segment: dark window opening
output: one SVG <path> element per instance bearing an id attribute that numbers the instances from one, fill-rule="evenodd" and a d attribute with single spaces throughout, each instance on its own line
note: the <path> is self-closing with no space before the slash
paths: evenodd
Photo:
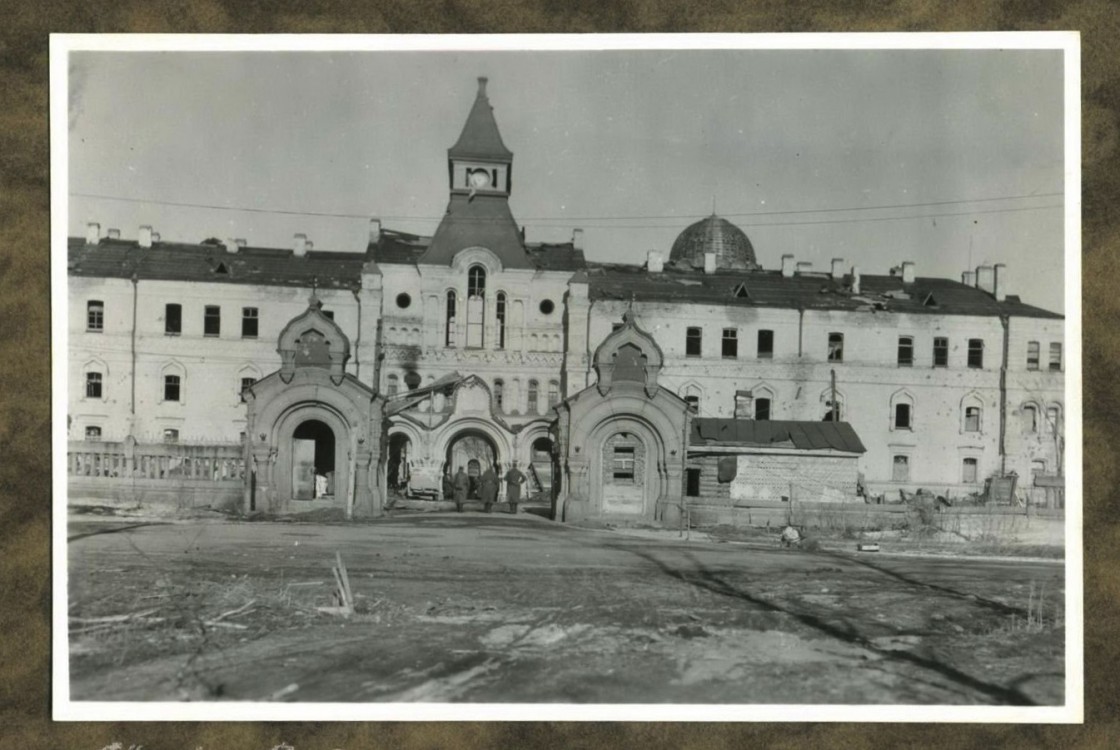
<path id="1" fill-rule="evenodd" d="M 700 357 L 702 350 L 702 329 L 698 327 L 689 327 L 686 331 L 686 356 L 691 357 Z"/>
<path id="2" fill-rule="evenodd" d="M 218 274 L 222 274 L 224 275 L 228 274 L 228 269 L 224 263 L 219 263 L 219 265 L 215 268 L 214 272 Z"/>
<path id="3" fill-rule="evenodd" d="M 614 332 L 622 328 L 624 324 L 622 323 L 613 323 L 612 326 L 612 332 Z"/>
<path id="4" fill-rule="evenodd" d="M 495 408 L 500 411 L 503 409 L 504 387 L 504 381 L 500 379 L 496 379 L 494 382 L 493 393 L 493 400 Z"/>
<path id="5" fill-rule="evenodd" d="M 722 358 L 737 358 L 738 342 L 737 333 L 737 329 L 724 329 L 722 336 Z"/>
<path id="6" fill-rule="evenodd" d="M 771 400 L 768 398 L 757 398 L 754 400 L 755 420 L 764 421 L 770 420 L 771 416 Z"/>
<path id="7" fill-rule="evenodd" d="M 698 468 L 688 468 L 686 471 L 686 496 L 691 497 L 700 497 L 700 484 L 701 470 Z"/>
<path id="8" fill-rule="evenodd" d="M 243 403 L 245 400 L 244 392 L 250 388 L 256 381 L 256 379 L 251 377 L 242 377 L 240 380 L 240 387 L 239 391 L 240 399 Z"/>
<path id="9" fill-rule="evenodd" d="M 527 409 L 529 413 L 536 413 L 538 409 L 538 402 L 539 386 L 537 380 L 531 380 L 528 382 L 527 405 Z"/>
<path id="10" fill-rule="evenodd" d="M 497 340 L 496 344 L 498 349 L 504 349 L 506 344 L 506 315 L 507 299 L 505 293 L 499 292 L 496 297 L 496 310 L 495 308 L 497 327 Z"/>
<path id="11" fill-rule="evenodd" d="M 219 336 L 221 324 L 220 311 L 220 306 L 205 306 L 204 313 L 204 336 Z"/>
<path id="12" fill-rule="evenodd" d="M 692 394 L 686 395 L 684 399 L 692 413 L 698 413 L 699 409 L 700 399 L 699 395 Z"/>
<path id="13" fill-rule="evenodd" d="M 396 303 L 399 309 L 407 309 L 411 304 L 411 298 L 409 294 L 405 293 L 399 293 L 396 298 Z"/>
<path id="14" fill-rule="evenodd" d="M 93 300 L 87 303 L 87 331 L 94 331 L 99 332 L 104 330 L 104 302 Z"/>
<path id="15" fill-rule="evenodd" d="M 844 337 L 842 333 L 830 333 L 828 337 L 828 353 L 827 360 L 830 362 L 843 362 L 843 349 Z"/>
<path id="16" fill-rule="evenodd" d="M 545 299 L 540 302 L 539 307 L 540 312 L 545 315 L 549 315 L 555 310 L 555 305 L 553 301 L 549 299 Z"/>
<path id="17" fill-rule="evenodd" d="M 895 429 L 911 429 L 911 408 L 910 404 L 904 403 L 898 403 L 895 407 Z"/>
<path id="18" fill-rule="evenodd" d="M 1040 369 L 1040 343 L 1037 341 L 1029 341 L 1027 347 L 1027 370 L 1036 370 Z"/>
<path id="19" fill-rule="evenodd" d="M 102 435 L 102 430 L 100 426 L 88 426 L 85 428 L 84 435 L 86 440 L 91 440 L 96 441 L 101 439 Z"/>
<path id="20" fill-rule="evenodd" d="M 404 383 L 408 390 L 412 391 L 418 388 L 422 384 L 422 379 L 418 372 L 414 371 L 410 371 L 405 374 Z"/>
<path id="21" fill-rule="evenodd" d="M 334 310 L 320 309 L 320 313 L 329 320 L 333 321 L 335 317 Z"/>
<path id="22" fill-rule="evenodd" d="M 909 367 L 913 365 L 914 351 L 913 338 L 908 336 L 901 336 L 898 341 L 897 364 L 901 367 Z"/>
<path id="23" fill-rule="evenodd" d="M 612 471 L 612 476 L 614 480 L 633 481 L 635 476 L 635 448 L 631 446 L 619 446 L 614 448 L 613 454 Z"/>
<path id="24" fill-rule="evenodd" d="M 454 291 L 448 291 L 446 305 L 446 317 L 445 321 L 446 325 L 445 342 L 445 346 L 451 348 L 455 346 L 456 336 L 456 295 Z"/>
<path id="25" fill-rule="evenodd" d="M 182 326 L 182 305 L 175 303 L 168 303 L 165 307 L 165 334 L 170 335 L 177 335 L 181 334 Z"/>
<path id="26" fill-rule="evenodd" d="M 241 332 L 242 338 L 257 338 L 258 332 L 259 310 L 255 307 L 245 307 L 243 310 Z"/>
<path id="27" fill-rule="evenodd" d="M 773 330 L 758 330 L 758 359 L 773 359 L 774 334 Z"/>
<path id="28" fill-rule="evenodd" d="M 102 398 L 102 374 L 98 372 L 90 372 L 86 374 L 86 398 Z"/>
<path id="29" fill-rule="evenodd" d="M 1049 349 L 1049 371 L 1061 371 L 1062 367 L 1062 343 L 1051 343 Z"/>
<path id="30" fill-rule="evenodd" d="M 983 363 L 984 343 L 982 339 L 969 339 L 968 346 L 968 368 L 983 369 Z"/>
<path id="31" fill-rule="evenodd" d="M 176 375 L 165 375 L 164 380 L 164 400 L 177 402 L 180 400 L 181 382 L 180 376 Z"/>
<path id="32" fill-rule="evenodd" d="M 163 442 L 168 443 L 177 443 L 179 439 L 179 429 L 167 428 L 163 430 Z"/>
<path id="33" fill-rule="evenodd" d="M 947 337 L 935 337 L 933 345 L 933 367 L 947 367 L 949 354 L 949 345 Z"/>

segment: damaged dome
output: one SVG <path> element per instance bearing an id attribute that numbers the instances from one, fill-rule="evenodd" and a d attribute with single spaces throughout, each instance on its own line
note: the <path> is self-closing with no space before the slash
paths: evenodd
<path id="1" fill-rule="evenodd" d="M 731 222 L 714 214 L 685 228 L 673 243 L 670 255 L 670 263 L 688 267 L 703 268 L 705 252 L 715 253 L 717 269 L 752 270 L 759 268 L 753 247 L 745 233 Z"/>

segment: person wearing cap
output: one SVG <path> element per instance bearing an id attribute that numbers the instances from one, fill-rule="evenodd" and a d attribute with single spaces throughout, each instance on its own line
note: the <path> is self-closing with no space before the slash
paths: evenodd
<path id="1" fill-rule="evenodd" d="M 462 512 L 469 488 L 469 478 L 461 465 L 458 469 L 453 481 L 454 489 L 454 498 L 457 512 Z"/>
<path id="2" fill-rule="evenodd" d="M 516 461 L 513 461 L 511 467 L 506 473 L 504 478 L 507 484 L 507 500 L 510 506 L 510 511 L 513 515 L 517 513 L 517 506 L 520 500 L 521 486 L 526 480 L 524 474 L 518 470 Z"/>

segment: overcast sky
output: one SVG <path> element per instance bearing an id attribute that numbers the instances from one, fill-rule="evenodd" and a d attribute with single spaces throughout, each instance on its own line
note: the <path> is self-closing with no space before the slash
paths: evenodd
<path id="1" fill-rule="evenodd" d="M 293 233 L 305 231 L 318 249 L 362 251 L 373 215 L 389 227 L 430 235 L 448 203 L 446 151 L 457 139 L 483 74 L 505 144 L 514 152 L 512 209 L 532 241 L 564 241 L 583 226 L 588 259 L 642 263 L 649 248 L 667 251 L 683 227 L 714 210 L 746 230 L 764 267 L 777 267 L 784 252 L 823 268 L 832 257 L 843 257 L 866 273 L 882 273 L 903 260 L 916 260 L 919 275 L 958 276 L 970 264 L 1005 262 L 1023 300 L 1055 310 L 1062 307 L 1063 177 L 1062 59 L 1060 51 L 678 51 L 626 52 L 72 53 L 70 69 L 70 232 L 80 236 L 89 220 L 134 239 L 140 224 L 152 224 L 166 241 L 245 237 L 251 245 L 290 246 Z M 255 209 L 264 213 L 163 205 L 154 201 Z M 82 197 L 75 192 L 142 200 L 138 202 Z"/>

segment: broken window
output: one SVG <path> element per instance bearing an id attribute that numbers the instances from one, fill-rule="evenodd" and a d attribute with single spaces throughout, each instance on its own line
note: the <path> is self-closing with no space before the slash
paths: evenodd
<path id="1" fill-rule="evenodd" d="M 181 379 L 179 375 L 172 374 L 164 375 L 164 385 L 163 400 L 176 402 L 180 401 Z"/>
<path id="2" fill-rule="evenodd" d="M 1029 341 L 1027 347 L 1027 370 L 1038 370 L 1040 367 L 1040 343 L 1037 341 Z"/>
<path id="3" fill-rule="evenodd" d="M 758 398 L 754 400 L 754 408 L 755 412 L 754 416 L 755 420 L 765 421 L 770 420 L 771 408 L 771 399 L 767 398 Z"/>
<path id="4" fill-rule="evenodd" d="M 553 380 L 549 382 L 548 399 L 548 404 L 550 408 L 556 405 L 560 401 L 559 390 L 559 383 Z"/>
<path id="5" fill-rule="evenodd" d="M 88 372 L 86 375 L 86 397 L 99 399 L 102 398 L 102 374 L 99 372 Z"/>
<path id="6" fill-rule="evenodd" d="M 773 330 L 759 330 L 757 338 L 757 357 L 760 359 L 771 359 L 773 356 L 774 334 Z"/>
<path id="7" fill-rule="evenodd" d="M 696 394 L 687 394 L 684 399 L 692 413 L 696 413 L 699 411 L 700 397 Z"/>
<path id="8" fill-rule="evenodd" d="M 220 336 L 220 306 L 205 306 L 204 313 L 204 336 Z"/>
<path id="9" fill-rule="evenodd" d="M 700 357 L 702 352 L 702 329 L 698 327 L 689 327 L 686 331 L 686 356 L 691 357 Z"/>
<path id="10" fill-rule="evenodd" d="M 496 304 L 495 309 L 496 313 L 497 333 L 497 338 L 496 347 L 499 349 L 505 349 L 506 330 L 507 302 L 506 294 L 500 291 L 496 296 Z"/>
<path id="11" fill-rule="evenodd" d="M 101 332 L 104 328 L 104 304 L 102 301 L 92 300 L 87 302 L 87 331 L 96 332 Z"/>
<path id="12" fill-rule="evenodd" d="M 688 468 L 686 471 L 686 496 L 691 497 L 696 497 L 700 496 L 700 482 L 701 470 L 698 468 Z"/>
<path id="13" fill-rule="evenodd" d="M 386 396 L 394 396 L 398 394 L 399 390 L 399 377 L 395 374 L 388 374 L 386 382 Z"/>
<path id="14" fill-rule="evenodd" d="M 1061 371 L 1062 367 L 1062 344 L 1055 342 L 1050 344 L 1049 351 L 1049 371 Z"/>
<path id="15" fill-rule="evenodd" d="M 968 367 L 975 369 L 983 369 L 984 340 L 980 339 L 969 339 L 968 344 Z"/>
<path id="16" fill-rule="evenodd" d="M 909 457 L 905 455 L 894 455 L 892 461 L 892 481 L 899 482 L 906 482 L 910 481 L 909 461 Z"/>
<path id="17" fill-rule="evenodd" d="M 844 337 L 842 333 L 834 332 L 829 334 L 828 339 L 828 353 L 827 360 L 830 362 L 843 362 L 843 345 Z"/>
<path id="18" fill-rule="evenodd" d="M 169 303 L 165 305 L 165 334 L 170 335 L 177 335 L 181 334 L 182 324 L 182 305 L 175 303 Z"/>
<path id="19" fill-rule="evenodd" d="M 911 421 L 912 413 L 910 403 L 897 403 L 895 406 L 894 421 L 894 429 L 912 429 Z"/>
<path id="20" fill-rule="evenodd" d="M 979 432 L 981 423 L 981 410 L 979 406 L 969 406 L 965 408 L 964 432 Z"/>
<path id="21" fill-rule="evenodd" d="M 163 441 L 166 443 L 177 443 L 179 439 L 179 430 L 172 428 L 165 428 L 163 431 Z"/>
<path id="22" fill-rule="evenodd" d="M 256 381 L 256 379 L 252 377 L 242 377 L 240 380 L 240 386 L 239 391 L 240 399 L 243 403 L 245 400 L 244 391 L 250 388 Z"/>
<path id="23" fill-rule="evenodd" d="M 897 363 L 899 367 L 909 367 L 913 365 L 914 347 L 913 337 L 907 336 L 900 336 L 898 340 Z"/>
<path id="24" fill-rule="evenodd" d="M 446 312 L 445 321 L 446 325 L 445 342 L 445 346 L 450 348 L 455 346 L 456 336 L 456 293 L 453 291 L 448 291 L 446 301 Z"/>
<path id="25" fill-rule="evenodd" d="M 737 336 L 737 329 L 731 328 L 723 329 L 722 336 L 722 358 L 737 358 L 738 341 Z"/>
<path id="26" fill-rule="evenodd" d="M 257 338 L 258 334 L 258 328 L 259 312 L 257 307 L 243 307 L 241 331 L 242 338 Z"/>
<path id="27" fill-rule="evenodd" d="M 947 337 L 935 337 L 933 343 L 933 367 L 947 367 L 949 355 L 949 342 Z"/>
<path id="28" fill-rule="evenodd" d="M 538 409 L 538 403 L 539 385 L 537 380 L 529 380 L 528 385 L 527 411 L 530 413 L 537 413 Z"/>
<path id="29" fill-rule="evenodd" d="M 1038 430 L 1038 409 L 1033 405 L 1028 405 L 1023 406 L 1021 411 L 1024 423 L 1024 430 L 1029 433 L 1036 433 Z"/>
<path id="30" fill-rule="evenodd" d="M 974 458 L 964 458 L 962 469 L 962 482 L 967 484 L 976 483 L 978 480 L 978 459 Z"/>
<path id="31" fill-rule="evenodd" d="M 102 430 L 100 426 L 86 426 L 84 433 L 85 439 L 95 441 L 100 440 L 102 436 Z"/>
<path id="32" fill-rule="evenodd" d="M 504 381 L 501 379 L 495 379 L 493 390 L 493 400 L 494 406 L 497 410 L 501 411 L 503 407 L 504 389 Z"/>
<path id="33" fill-rule="evenodd" d="M 613 451 L 612 472 L 612 478 L 617 481 L 626 481 L 633 482 L 635 475 L 635 448 L 632 446 L 616 446 Z"/>

